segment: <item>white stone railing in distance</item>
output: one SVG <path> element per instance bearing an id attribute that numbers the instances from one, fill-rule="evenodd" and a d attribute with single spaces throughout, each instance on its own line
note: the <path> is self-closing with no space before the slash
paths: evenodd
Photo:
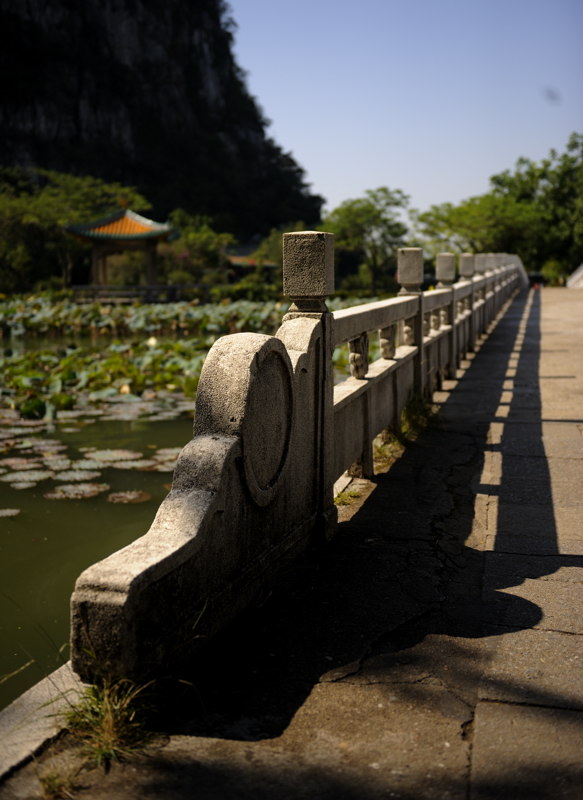
<path id="1" fill-rule="evenodd" d="M 334 292 L 333 235 L 320 232 L 297 232 L 284 235 L 284 292 L 293 302 L 275 337 L 247 332 L 220 338 L 209 351 L 199 382 L 193 436 L 179 456 L 170 493 L 160 507 L 150 530 L 138 540 L 81 573 L 72 596 L 72 666 L 86 682 L 103 675 L 140 681 L 163 675 L 188 676 L 188 664 L 202 644 L 254 601 L 284 563 L 315 540 L 331 538 L 336 524 L 333 483 L 345 469 L 356 463 L 365 475 L 372 474 L 372 439 L 388 425 L 397 425 L 404 405 L 415 395 L 427 396 L 444 375 L 453 375 L 460 361 L 502 306 L 527 281 L 521 264 L 513 256 L 460 256 L 460 278 L 455 283 L 455 259 L 450 253 L 437 256 L 437 290 L 422 293 L 423 259 L 421 250 L 409 247 L 399 251 L 399 278 L 402 288 L 397 298 L 330 313 L 324 300 Z M 334 347 L 344 341 L 350 344 L 351 377 L 334 387 L 332 357 Z M 369 336 L 379 335 L 381 357 L 369 363 Z"/>
<path id="2" fill-rule="evenodd" d="M 353 473 L 371 477 L 373 472 L 372 442 L 375 436 L 387 427 L 398 428 L 403 408 L 414 395 L 429 396 L 445 377 L 453 377 L 461 359 L 474 348 L 477 337 L 482 334 L 510 296 L 528 283 L 524 269 L 516 257 L 503 254 L 460 255 L 460 279 L 454 283 L 456 255 L 449 253 L 439 254 L 436 259 L 436 290 L 421 292 L 424 269 L 422 249 L 404 248 L 398 252 L 398 275 L 402 287 L 398 297 L 334 312 L 334 344 L 349 343 L 351 377 L 334 387 L 334 470 L 336 477 L 349 467 Z M 370 335 L 379 335 L 381 356 L 370 364 L 368 358 Z"/>

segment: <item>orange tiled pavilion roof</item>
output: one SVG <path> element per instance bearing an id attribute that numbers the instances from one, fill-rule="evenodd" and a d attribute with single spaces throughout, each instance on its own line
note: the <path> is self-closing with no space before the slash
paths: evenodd
<path id="1" fill-rule="evenodd" d="M 155 222 L 127 209 L 123 209 L 111 215 L 92 222 L 67 226 L 67 231 L 82 238 L 94 240 L 111 241 L 122 241 L 139 240 L 149 238 L 163 238 L 171 232 L 172 228 L 169 223 L 159 223 Z"/>

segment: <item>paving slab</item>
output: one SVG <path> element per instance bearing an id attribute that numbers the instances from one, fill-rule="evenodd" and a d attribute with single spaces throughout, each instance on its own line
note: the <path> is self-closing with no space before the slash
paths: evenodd
<path id="1" fill-rule="evenodd" d="M 570 554 L 577 555 L 583 553 L 583 518 L 580 507 L 574 506 L 555 506 L 543 508 L 539 506 L 508 503 L 500 500 L 496 497 L 493 502 L 488 502 L 487 515 L 487 549 L 504 552 L 547 555 L 560 554 Z"/>
<path id="2" fill-rule="evenodd" d="M 378 685 L 383 684 L 401 688 L 411 699 L 415 698 L 418 691 L 424 692 L 428 685 L 447 690 L 454 705 L 465 704 L 464 717 L 475 704 L 477 697 L 477 684 L 491 657 L 489 641 L 483 637 L 474 639 L 438 633 L 429 633 L 408 648 L 397 643 L 391 651 L 385 642 L 379 642 L 376 648 L 378 652 L 361 660 L 330 670 L 322 676 L 321 683 L 342 680 L 349 685 Z M 449 702 L 444 695 L 443 703 Z"/>
<path id="3" fill-rule="evenodd" d="M 181 756 L 192 764 L 205 765 L 216 772 L 222 761 L 236 777 L 239 792 L 234 795 L 232 778 L 221 795 L 213 793 L 211 797 L 272 797 L 274 788 L 285 798 L 340 797 L 423 797 L 429 800 L 462 800 L 468 764 L 469 743 L 465 740 L 463 727 L 470 717 L 466 705 L 447 697 L 448 693 L 438 687 L 425 687 L 423 702 L 417 695 L 413 700 L 403 689 L 381 685 L 359 686 L 336 683 L 316 686 L 281 738 L 270 742 L 248 743 L 243 749 L 234 747 L 232 743 L 207 740 L 196 743 L 175 741 L 164 751 L 165 757 Z M 407 716 L 408 724 L 405 731 L 399 723 L 403 716 Z"/>
<path id="4" fill-rule="evenodd" d="M 543 528 L 544 523 L 539 523 L 538 527 L 534 525 L 530 528 L 532 535 L 521 533 L 510 532 L 487 535 L 485 549 L 494 550 L 511 554 L 529 554 L 550 555 L 554 553 L 559 553 L 563 555 L 577 555 L 581 553 L 583 539 L 565 538 L 559 534 L 554 535 L 552 539 L 548 538 L 549 532 L 554 530 L 553 523 L 548 524 Z"/>
<path id="5" fill-rule="evenodd" d="M 490 425 L 488 440 L 491 445 L 511 455 L 533 455 L 550 458 L 583 458 L 583 438 L 579 424 L 574 421 L 560 421 L 545 422 L 539 417 L 536 422 L 531 422 L 509 419 L 502 423 L 494 423 Z"/>
<path id="6" fill-rule="evenodd" d="M 485 603 L 483 614 L 484 622 L 516 629 L 529 627 L 545 630 L 552 630 L 579 635 L 583 634 L 583 593 L 581 583 L 565 581 L 560 583 L 553 580 L 527 579 L 517 586 L 513 585 L 507 589 L 493 588 L 498 580 L 490 578 L 490 583 L 485 586 L 483 595 Z"/>
<path id="7" fill-rule="evenodd" d="M 63 714 L 78 697 L 84 686 L 71 668 L 70 663 L 67 663 L 28 690 L 5 709 L 0 716 L 0 777 L 27 760 L 32 756 L 48 741 L 57 736 L 63 728 Z"/>
<path id="8" fill-rule="evenodd" d="M 547 459 L 531 458 L 507 457 L 502 460 L 501 471 L 502 475 L 500 483 L 489 483 L 481 487 L 484 492 L 497 495 L 502 502 L 520 505 L 539 505 L 551 509 L 555 507 L 576 507 L 583 510 L 583 492 L 578 491 L 583 482 L 583 461 L 573 460 L 569 462 L 569 476 L 565 475 L 564 463 L 550 469 Z"/>
<path id="9" fill-rule="evenodd" d="M 512 704 L 480 702 L 476 710 L 474 728 L 470 800 L 581 800 L 583 783 L 583 712 L 552 708 L 544 708 Z"/>
<path id="10" fill-rule="evenodd" d="M 583 649 L 580 637 L 555 631 L 533 630 L 520 630 L 510 633 L 491 627 L 491 633 L 497 632 L 502 635 L 490 637 L 491 648 L 479 687 L 479 699 L 503 701 L 511 703 L 529 703 L 542 706 L 554 706 L 583 711 Z"/>
<path id="11" fill-rule="evenodd" d="M 583 580 L 583 555 L 564 556 L 560 555 L 539 556 L 531 555 L 511 555 L 495 552 L 488 552 L 485 556 L 485 588 L 496 586 L 516 586 L 528 579 L 577 584 L 582 588 Z M 554 587 L 557 592 L 559 587 Z M 564 589 L 569 587 L 560 587 Z"/>

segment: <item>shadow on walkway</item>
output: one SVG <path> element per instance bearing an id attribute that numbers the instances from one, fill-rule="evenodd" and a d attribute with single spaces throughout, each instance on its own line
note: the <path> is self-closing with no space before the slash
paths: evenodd
<path id="1" fill-rule="evenodd" d="M 227 629 L 210 647 L 200 664 L 186 677 L 194 686 L 181 694 L 170 714 L 172 733 L 251 741 L 280 736 L 317 683 L 347 679 L 363 683 L 399 684 L 413 701 L 423 699 L 431 680 L 450 690 L 456 701 L 466 705 L 468 721 L 476 700 L 478 683 L 489 658 L 487 648 L 476 647 L 476 641 L 535 626 L 542 619 L 540 606 L 502 590 L 549 572 L 549 559 L 520 556 L 500 562 L 501 554 L 513 553 L 517 540 L 531 537 L 539 554 L 552 555 L 552 571 L 566 564 L 581 564 L 581 558 L 558 555 L 549 472 L 543 445 L 539 385 L 540 322 L 540 292 L 522 294 L 510 307 L 457 382 L 449 382 L 437 398 L 441 409 L 433 422 L 386 474 L 377 476 L 375 491 L 350 521 L 340 525 L 335 541 L 320 551 L 314 551 L 287 569 L 264 604 Z M 549 706 L 561 700 L 541 691 L 534 702 Z M 485 551 L 486 537 L 495 525 L 497 536 Z M 521 455 L 530 456 L 526 473 Z"/>

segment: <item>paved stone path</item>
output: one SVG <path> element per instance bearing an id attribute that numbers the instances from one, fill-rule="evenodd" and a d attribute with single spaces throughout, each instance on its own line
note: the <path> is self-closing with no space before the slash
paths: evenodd
<path id="1" fill-rule="evenodd" d="M 412 800 L 582 800 L 583 796 L 583 326 L 583 291 L 546 289 L 525 294 L 515 301 L 477 353 L 438 396 L 439 416 L 388 472 L 363 487 L 370 496 L 340 528 L 334 543 L 289 569 L 263 605 L 223 635 L 170 710 L 163 726 L 167 734 L 145 757 L 110 771 L 82 773 L 76 797 L 109 800 L 138 798 L 375 800 L 380 797 Z M 72 754 L 65 741 L 0 787 L 2 800 L 38 796 L 38 773 L 62 769 Z"/>

